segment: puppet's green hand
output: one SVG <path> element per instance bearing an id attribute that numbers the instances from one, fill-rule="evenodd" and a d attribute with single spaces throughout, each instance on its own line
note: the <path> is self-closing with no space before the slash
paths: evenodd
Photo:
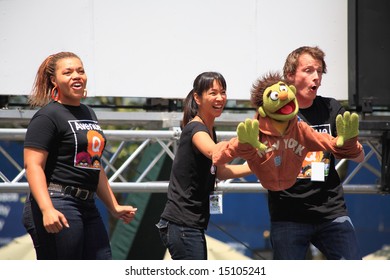
<path id="1" fill-rule="evenodd" d="M 258 149 L 262 151 L 266 150 L 267 146 L 262 143 L 258 140 L 259 134 L 259 124 L 258 120 L 252 120 L 248 118 L 244 121 L 246 122 L 242 122 L 237 126 L 237 130 L 238 140 L 241 143 L 247 143 Z"/>
<path id="2" fill-rule="evenodd" d="M 345 141 L 354 137 L 358 136 L 359 132 L 359 116 L 355 113 L 350 114 L 350 112 L 346 111 L 343 116 L 341 114 L 336 117 L 336 127 L 338 136 L 337 141 L 337 146 L 340 147 L 344 145 Z"/>

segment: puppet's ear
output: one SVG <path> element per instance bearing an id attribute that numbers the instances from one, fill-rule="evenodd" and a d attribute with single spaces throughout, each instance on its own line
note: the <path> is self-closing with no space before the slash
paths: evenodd
<path id="1" fill-rule="evenodd" d="M 262 118 L 263 116 L 263 118 L 267 116 L 263 108 L 263 106 L 260 106 L 258 110 L 259 113 Z"/>
<path id="2" fill-rule="evenodd" d="M 296 94 L 296 89 L 294 85 L 289 85 L 289 88 L 294 92 L 292 93 Z"/>

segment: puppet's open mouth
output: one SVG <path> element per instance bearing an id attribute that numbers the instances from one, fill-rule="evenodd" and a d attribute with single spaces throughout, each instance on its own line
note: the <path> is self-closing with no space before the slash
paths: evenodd
<path id="1" fill-rule="evenodd" d="M 277 111 L 275 112 L 278 114 L 284 115 L 288 115 L 294 112 L 296 108 L 296 106 L 294 100 L 293 100 L 281 108 Z"/>

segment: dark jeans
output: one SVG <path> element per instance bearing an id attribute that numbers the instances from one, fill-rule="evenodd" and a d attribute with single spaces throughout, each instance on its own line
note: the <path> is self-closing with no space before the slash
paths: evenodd
<path id="1" fill-rule="evenodd" d="M 35 200 L 29 195 L 24 207 L 23 214 L 23 224 L 32 239 L 36 251 L 37 259 L 50 260 L 56 259 L 67 260 L 77 260 L 112 259 L 111 251 L 108 234 L 99 212 L 95 204 L 95 200 L 91 199 L 84 201 L 74 197 L 60 193 L 52 192 L 51 195 L 52 203 L 57 210 L 63 213 L 68 221 L 70 227 L 66 228 L 55 234 L 47 232 L 43 225 L 42 214 Z"/>
<path id="2" fill-rule="evenodd" d="M 271 242 L 273 249 L 274 259 L 285 260 L 301 260 L 305 259 L 307 251 L 311 243 L 324 254 L 328 260 L 358 260 L 362 258 L 359 251 L 359 247 L 354 228 L 350 219 L 347 215 L 335 219 L 335 220 L 320 224 L 309 224 L 290 222 L 271 222 Z"/>
<path id="3" fill-rule="evenodd" d="M 176 224 L 171 222 L 164 219 L 162 219 L 156 225 L 159 230 L 161 239 L 165 247 L 168 249 L 172 259 L 175 260 L 207 260 L 207 248 L 204 230 L 189 227 Z"/>

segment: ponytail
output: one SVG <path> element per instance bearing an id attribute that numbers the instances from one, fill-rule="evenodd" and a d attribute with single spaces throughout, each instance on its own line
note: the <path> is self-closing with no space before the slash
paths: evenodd
<path id="1" fill-rule="evenodd" d="M 182 128 L 190 121 L 195 117 L 198 111 L 198 106 L 194 98 L 194 89 L 192 89 L 188 94 L 184 101 L 183 106 L 183 111 Z"/>

